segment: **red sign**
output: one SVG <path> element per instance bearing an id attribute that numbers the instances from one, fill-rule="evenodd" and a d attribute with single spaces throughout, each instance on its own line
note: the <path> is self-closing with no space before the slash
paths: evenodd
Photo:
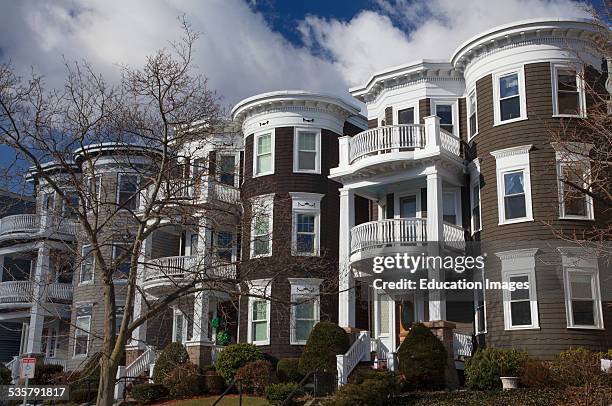
<path id="1" fill-rule="evenodd" d="M 34 378 L 35 366 L 36 362 L 36 358 L 22 358 L 21 360 L 20 377 L 23 378 Z"/>

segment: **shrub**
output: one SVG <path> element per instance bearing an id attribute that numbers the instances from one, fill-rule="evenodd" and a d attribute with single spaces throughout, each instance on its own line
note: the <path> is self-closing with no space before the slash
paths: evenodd
<path id="1" fill-rule="evenodd" d="M 384 373 L 380 372 L 370 376 L 359 383 L 356 382 L 345 385 L 339 390 L 330 402 L 325 404 L 331 406 L 383 406 L 391 404 L 392 400 L 399 392 L 399 384 L 396 376 L 391 373 Z"/>
<path id="2" fill-rule="evenodd" d="M 577 348 L 561 352 L 554 360 L 551 365 L 551 373 L 555 381 L 564 386 L 583 386 L 587 385 L 600 386 L 610 384 L 611 375 L 607 374 L 600 369 L 600 355 L 582 348 Z"/>
<path id="3" fill-rule="evenodd" d="M 514 349 L 499 349 L 491 347 L 477 350 L 473 357 L 469 358 L 466 362 L 465 369 L 466 384 L 469 389 L 488 390 L 501 388 L 500 376 L 518 376 L 521 367 L 527 359 L 527 353 Z"/>
<path id="4" fill-rule="evenodd" d="M 299 358 L 285 358 L 278 361 L 276 370 L 277 376 L 280 382 L 299 382 L 303 379 L 304 375 L 300 373 L 299 368 Z"/>
<path id="5" fill-rule="evenodd" d="M 259 348 L 252 344 L 242 343 L 238 343 L 223 348 L 215 364 L 215 368 L 228 385 L 232 380 L 237 370 L 247 364 L 247 363 L 263 359 L 263 354 Z"/>
<path id="6" fill-rule="evenodd" d="M 132 388 L 130 393 L 132 398 L 141 403 L 150 403 L 165 397 L 168 395 L 168 389 L 164 385 L 156 383 L 145 383 L 137 385 Z"/>
<path id="7" fill-rule="evenodd" d="M 70 391 L 70 402 L 78 404 L 87 403 L 96 400 L 98 391 L 97 388 L 80 387 Z"/>
<path id="8" fill-rule="evenodd" d="M 184 346 L 180 343 L 169 343 L 164 349 L 155 363 L 152 379 L 156 383 L 163 383 L 165 377 L 178 366 L 183 364 L 189 361 L 189 356 Z"/>
<path id="9" fill-rule="evenodd" d="M 349 347 L 349 338 L 346 332 L 336 324 L 328 322 L 319 322 L 314 327 L 307 341 L 299 361 L 299 371 L 305 375 L 313 371 L 326 372 L 332 372 L 336 371 L 336 355 L 346 353 Z"/>
<path id="10" fill-rule="evenodd" d="M 170 396 L 175 397 L 188 397 L 198 395 L 203 393 L 204 386 L 203 377 L 200 373 L 197 366 L 189 362 L 186 362 L 179 365 L 169 372 L 163 381 L 163 385 L 167 388 Z"/>
<path id="11" fill-rule="evenodd" d="M 63 372 L 63 366 L 59 365 L 43 364 L 36 364 L 35 370 L 34 377 L 31 384 L 38 385 L 50 385 L 53 381 L 55 376 Z"/>
<path id="12" fill-rule="evenodd" d="M 12 374 L 11 370 L 7 367 L 6 367 L 4 363 L 0 363 L 0 385 L 7 385 L 11 384 L 12 380 Z"/>
<path id="13" fill-rule="evenodd" d="M 297 390 L 293 397 L 293 399 L 297 398 L 303 395 L 304 391 L 300 388 L 298 384 L 294 382 L 283 382 L 285 383 L 272 384 L 265 388 L 266 398 L 271 404 L 275 406 L 279 405 L 295 390 Z M 293 400 L 289 403 L 293 405 Z"/>
<path id="14" fill-rule="evenodd" d="M 564 393 L 555 389 L 543 388 L 520 388 L 509 391 L 462 391 L 440 392 L 413 392 L 402 396 L 403 404 L 414 406 L 497 406 L 546 406 L 573 405 L 573 403 L 568 403 L 564 402 L 566 398 Z"/>
<path id="15" fill-rule="evenodd" d="M 421 324 L 415 324 L 408 335 L 402 343 L 397 353 L 399 360 L 399 367 L 400 371 L 404 376 L 408 389 L 436 389 L 444 386 L 445 382 L 445 373 L 448 362 L 448 354 L 443 344 L 428 328 Z"/>
<path id="16" fill-rule="evenodd" d="M 270 362 L 265 360 L 257 360 L 246 364 L 246 365 L 238 369 L 235 375 L 235 379 L 241 379 L 243 389 L 245 392 L 257 395 L 264 395 L 266 386 L 270 383 L 270 378 L 272 371 L 272 366 Z"/>
<path id="17" fill-rule="evenodd" d="M 523 386 L 530 388 L 543 388 L 552 386 L 550 370 L 547 364 L 539 360 L 533 359 L 528 359 L 521 367 L 519 373 L 520 381 Z"/>
<path id="18" fill-rule="evenodd" d="M 213 395 L 217 395 L 222 393 L 224 389 L 225 385 L 224 379 L 219 375 L 215 369 L 204 371 L 204 377 L 205 387 L 206 391 Z"/>

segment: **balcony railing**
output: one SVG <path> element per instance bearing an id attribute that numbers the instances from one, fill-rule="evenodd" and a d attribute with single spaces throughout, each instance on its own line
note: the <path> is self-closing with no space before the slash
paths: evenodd
<path id="1" fill-rule="evenodd" d="M 351 230 L 351 253 L 364 250 L 399 244 L 407 244 L 427 241 L 426 219 L 418 218 L 401 218 L 397 219 L 389 219 L 364 223 L 354 227 Z"/>
<path id="2" fill-rule="evenodd" d="M 425 138 L 424 125 L 416 124 L 410 124 L 408 125 L 397 125 L 378 127 L 360 133 L 351 138 L 349 142 L 349 162 L 353 163 L 362 158 L 368 156 L 395 151 L 420 149 L 425 147 L 426 143 Z"/>
<path id="3" fill-rule="evenodd" d="M 19 234 L 26 234 L 30 235 L 35 234 L 62 235 L 65 236 L 76 236 L 78 231 L 78 223 L 72 220 L 52 215 L 30 214 L 19 214 L 5 217 L 0 220 L 0 237 L 9 236 Z"/>
<path id="4" fill-rule="evenodd" d="M 473 348 L 473 339 L 472 335 L 464 333 L 458 332 L 453 332 L 453 346 L 455 359 L 462 357 L 468 357 L 472 356 Z"/>
<path id="5" fill-rule="evenodd" d="M 0 283 L 0 303 L 31 303 L 34 299 L 34 292 L 35 282 L 33 281 L 25 280 L 23 281 L 8 281 Z M 41 286 L 43 293 L 46 292 L 47 298 L 52 300 L 65 301 L 72 301 L 73 288 L 71 283 L 51 283 L 46 285 Z"/>
<path id="6" fill-rule="evenodd" d="M 443 129 L 440 129 L 440 142 L 442 149 L 446 150 L 451 153 L 458 156 L 460 155 L 461 149 L 460 145 L 461 145 L 459 138 Z"/>
<path id="7" fill-rule="evenodd" d="M 191 200 L 195 200 L 199 203 L 218 201 L 230 204 L 236 204 L 240 199 L 240 190 L 233 186 L 221 183 L 217 181 L 207 181 L 195 182 L 191 179 L 175 179 L 161 183 L 157 198 L 156 200 L 166 202 Z M 140 209 L 144 210 L 146 202 L 150 200 L 152 195 L 152 187 L 147 190 L 143 191 L 140 201 Z"/>
<path id="8" fill-rule="evenodd" d="M 144 286 L 150 285 L 167 283 L 178 284 L 185 282 L 187 283 L 197 277 L 203 279 L 207 277 L 218 279 L 235 279 L 236 275 L 236 269 L 234 264 L 224 263 L 212 264 L 208 257 L 195 255 L 197 256 L 180 256 L 166 257 L 149 260 L 145 266 L 143 277 Z"/>

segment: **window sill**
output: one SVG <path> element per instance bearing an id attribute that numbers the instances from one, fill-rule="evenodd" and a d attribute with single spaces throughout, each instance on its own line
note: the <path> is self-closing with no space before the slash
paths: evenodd
<path id="1" fill-rule="evenodd" d="M 91 285 L 95 282 L 92 280 L 89 281 L 79 282 L 77 286 Z"/>
<path id="2" fill-rule="evenodd" d="M 538 326 L 526 326 L 524 327 L 507 327 L 503 330 L 508 331 L 515 331 L 534 330 L 540 330 L 540 327 Z"/>
<path id="3" fill-rule="evenodd" d="M 502 221 L 497 224 L 501 226 L 504 225 L 505 225 L 521 223 L 529 222 L 533 222 L 535 220 L 531 217 L 527 217 L 527 218 L 514 219 L 510 220 Z"/>
<path id="4" fill-rule="evenodd" d="M 266 341 L 251 341 L 250 344 L 252 344 L 256 346 L 268 346 L 270 345 L 270 341 L 268 340 Z"/>
<path id="5" fill-rule="evenodd" d="M 552 117 L 555 118 L 578 118 L 582 119 L 586 118 L 586 115 L 584 114 L 573 115 L 571 114 L 553 114 Z"/>
<path id="6" fill-rule="evenodd" d="M 495 121 L 493 125 L 493 127 L 496 127 L 501 126 L 507 124 L 528 120 L 528 117 L 519 117 L 517 118 L 511 119 L 503 121 Z"/>
<path id="7" fill-rule="evenodd" d="M 559 220 L 571 220 L 590 221 L 594 221 L 594 218 L 585 216 L 586 217 L 580 216 L 559 216 Z"/>
<path id="8" fill-rule="evenodd" d="M 321 171 L 319 170 L 299 170 L 295 168 L 293 169 L 293 173 L 297 173 L 314 174 L 321 174 Z"/>
<path id="9" fill-rule="evenodd" d="M 252 254 L 250 255 L 250 259 L 255 259 L 271 257 L 273 255 L 270 253 L 268 254 L 264 254 L 256 255 Z"/>
<path id="10" fill-rule="evenodd" d="M 567 326 L 567 329 L 578 330 L 594 330 L 605 331 L 605 328 L 601 327 L 593 326 Z"/>
<path id="11" fill-rule="evenodd" d="M 266 173 L 254 174 L 253 173 L 252 178 L 256 178 L 266 176 L 272 175 L 275 173 L 273 172 L 264 172 Z"/>
<path id="12" fill-rule="evenodd" d="M 291 340 L 290 345 L 297 346 L 305 346 L 307 341 L 292 341 Z"/>

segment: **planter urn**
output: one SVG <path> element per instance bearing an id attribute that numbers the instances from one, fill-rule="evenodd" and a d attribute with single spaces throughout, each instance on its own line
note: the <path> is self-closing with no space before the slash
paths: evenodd
<path id="1" fill-rule="evenodd" d="M 503 390 L 516 389 L 518 388 L 519 381 L 519 377 L 500 377 L 500 379 L 502 383 Z"/>

